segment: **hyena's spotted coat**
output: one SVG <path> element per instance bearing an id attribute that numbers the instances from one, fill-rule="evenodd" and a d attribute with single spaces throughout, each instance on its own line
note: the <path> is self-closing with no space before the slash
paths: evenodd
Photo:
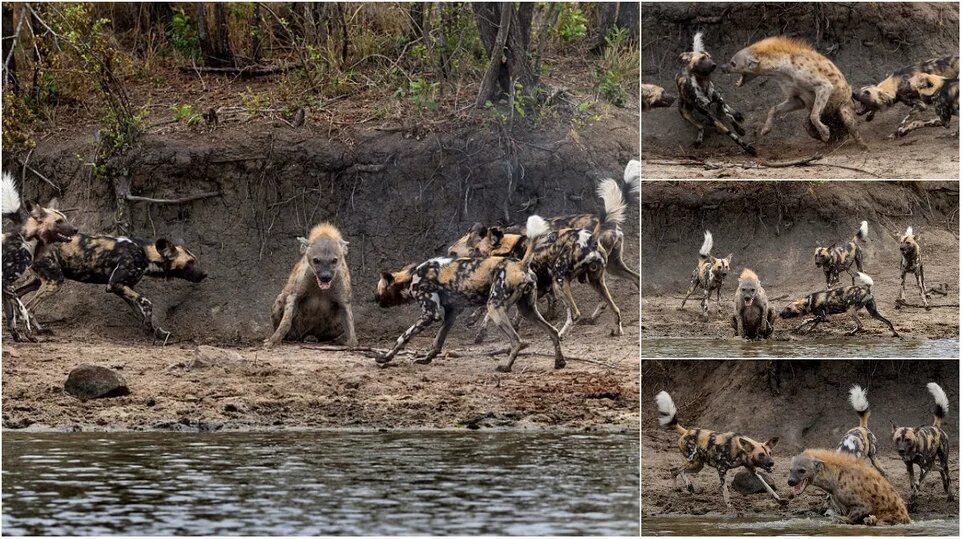
<path id="1" fill-rule="evenodd" d="M 739 278 L 735 299 L 734 312 L 732 319 L 732 324 L 736 332 L 736 336 L 751 340 L 751 339 L 768 338 L 774 331 L 775 311 L 770 307 L 766 293 L 758 277 L 752 270 L 745 268 Z"/>
<path id="2" fill-rule="evenodd" d="M 717 306 L 720 310 L 720 297 L 722 285 L 730 269 L 732 254 L 724 258 L 716 258 L 710 254 L 713 244 L 713 238 L 710 231 L 706 231 L 702 246 L 699 251 L 699 261 L 692 273 L 690 284 L 682 303 L 681 308 L 683 309 L 688 298 L 698 289 L 702 290 L 701 307 L 704 319 L 708 320 L 709 301 L 712 291 L 716 293 Z"/>
<path id="3" fill-rule="evenodd" d="M 916 505 L 922 482 L 931 469 L 937 465 L 948 501 L 954 501 L 954 494 L 951 485 L 949 463 L 950 439 L 941 427 L 942 422 L 948 412 L 949 403 L 946 394 L 938 384 L 931 382 L 926 385 L 935 401 L 932 425 L 916 427 L 899 427 L 892 423 L 892 438 L 895 444 L 900 458 L 906 466 L 911 485 L 911 492 L 909 502 L 910 508 Z M 914 469 L 915 464 L 919 467 L 919 478 L 915 480 Z"/>
<path id="4" fill-rule="evenodd" d="M 839 282 L 839 275 L 843 272 L 847 272 L 851 275 L 854 286 L 856 273 L 852 268 L 853 263 L 857 268 L 858 272 L 864 271 L 863 264 L 863 253 L 859 243 L 864 242 L 868 234 L 868 221 L 862 221 L 858 230 L 851 241 L 839 248 L 834 244 L 828 247 L 816 247 L 814 255 L 815 265 L 823 270 L 826 281 L 826 289 L 830 288 Z"/>
<path id="5" fill-rule="evenodd" d="M 762 443 L 736 433 L 728 432 L 721 433 L 702 429 L 686 429 L 678 423 L 676 407 L 670 395 L 663 391 L 655 396 L 661 425 L 675 430 L 679 435 L 678 448 L 688 462 L 687 466 L 670 470 L 674 479 L 682 478 L 688 491 L 694 493 L 694 488 L 687 474 L 697 474 L 706 464 L 716 469 L 719 475 L 720 491 L 726 506 L 731 507 L 729 489 L 726 477 L 727 471 L 740 467 L 744 467 L 756 476 L 769 493 L 778 501 L 782 501 L 778 495 L 758 473 L 758 468 L 771 473 L 774 466 L 772 450 L 778 441 L 777 436 Z"/>

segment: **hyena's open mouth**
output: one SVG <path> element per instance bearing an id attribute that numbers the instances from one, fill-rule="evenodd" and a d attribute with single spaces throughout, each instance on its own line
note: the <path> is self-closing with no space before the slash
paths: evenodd
<path id="1" fill-rule="evenodd" d="M 331 283 L 332 281 L 325 282 L 321 280 L 318 276 L 315 276 L 316 281 L 318 285 L 321 290 L 326 290 L 330 288 L 331 287 Z"/>
<path id="2" fill-rule="evenodd" d="M 791 488 L 793 495 L 797 496 L 803 493 L 807 487 L 809 482 L 809 478 L 804 478 L 797 484 Z"/>

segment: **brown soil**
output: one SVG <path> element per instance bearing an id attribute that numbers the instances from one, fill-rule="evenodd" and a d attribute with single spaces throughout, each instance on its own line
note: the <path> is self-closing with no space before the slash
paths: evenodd
<path id="1" fill-rule="evenodd" d="M 690 49 L 693 33 L 704 30 L 706 47 L 718 64 L 726 62 L 735 52 L 766 36 L 783 34 L 804 38 L 839 66 L 853 88 L 878 82 L 892 70 L 930 58 L 958 53 L 959 4 L 931 3 L 893 4 L 733 3 L 662 3 L 642 5 L 642 28 L 647 37 L 642 46 L 642 80 L 678 94 L 673 79 L 678 70 L 677 55 Z M 642 165 L 645 178 L 851 178 L 959 178 L 959 128 L 955 120 L 949 130 L 929 128 L 916 131 L 901 139 L 888 139 L 909 110 L 901 104 L 877 116 L 872 123 L 859 120 L 859 131 L 869 147 L 865 152 L 850 142 L 824 144 L 810 137 L 801 125 L 804 113 L 794 112 L 777 120 L 773 131 L 764 138 L 757 136 L 770 107 L 782 100 L 782 93 L 771 80 L 752 81 L 742 88 L 734 87 L 735 77 L 716 72 L 712 81 L 731 106 L 745 115 L 746 138 L 758 148 L 760 157 L 770 161 L 790 161 L 822 153 L 826 158 L 809 165 L 784 168 L 757 167 L 758 160 L 745 154 L 723 135 L 707 133 L 703 147 L 692 147 L 695 131 L 674 108 L 653 110 L 642 115 Z M 707 164 L 668 164 L 664 161 L 701 160 Z M 921 118 L 935 117 L 929 111 Z"/>
<path id="2" fill-rule="evenodd" d="M 738 276 L 746 266 L 757 272 L 772 304 L 778 310 L 790 301 L 824 288 L 824 275 L 811 259 L 815 246 L 849 241 L 863 219 L 869 221 L 869 234 L 863 250 L 865 272 L 874 278 L 873 291 L 881 311 L 906 338 L 957 338 L 959 331 L 958 184 L 937 182 L 683 182 L 649 181 L 642 185 L 642 331 L 644 337 L 731 337 L 734 333 L 728 321 Z M 898 239 L 908 225 L 914 228 L 922 248 L 927 287 L 948 284 L 948 296 L 931 296 L 931 311 L 916 307 L 893 308 L 900 289 Z M 723 290 L 719 315 L 714 299 L 710 305 L 710 321 L 702 322 L 698 292 L 680 310 L 706 229 L 714 235 L 713 255 L 722 256 L 733 253 L 732 268 Z M 834 317 L 810 334 L 798 337 L 790 334 L 794 321 L 776 321 L 774 339 L 817 339 L 827 334 L 838 335 L 852 328 L 850 319 Z M 868 338 L 888 339 L 892 335 L 883 324 L 862 314 Z M 906 281 L 906 301 L 921 304 L 918 289 Z"/>
<path id="3" fill-rule="evenodd" d="M 776 436 L 781 437 L 774 451 L 776 463 L 773 474 L 780 497 L 788 495 L 787 479 L 790 457 L 809 447 L 835 447 L 842 435 L 859 421 L 847 402 L 848 386 L 855 382 L 867 387 L 872 413 L 869 425 L 878 438 L 880 462 L 892 483 L 905 498 L 910 491 L 906 470 L 897 455 L 890 439 L 890 420 L 903 427 L 930 424 L 933 402 L 924 385 L 934 380 L 948 393 L 951 413 L 942 426 L 953 442 L 950 454 L 950 475 L 956 500 L 959 492 L 958 421 L 958 361 L 778 361 L 779 395 L 772 394 L 767 377 L 769 361 L 668 361 L 646 360 L 642 364 L 642 515 L 727 514 L 718 489 L 718 477 L 713 468 L 706 468 L 692 478 L 697 490 L 695 495 L 674 487 L 668 469 L 685 463 L 677 448 L 677 434 L 658 425 L 654 394 L 667 389 L 679 409 L 679 423 L 688 428 L 706 428 L 721 431 L 737 431 L 760 441 Z M 783 507 L 766 493 L 747 496 L 732 491 L 734 512 L 770 516 L 819 515 L 824 508 L 825 492 L 813 487 Z M 917 510 L 911 514 L 913 519 L 934 518 L 960 514 L 958 501 L 947 501 L 936 470 L 923 484 Z"/>
<path id="4" fill-rule="evenodd" d="M 530 328 L 522 329 L 522 338 L 531 345 L 520 355 L 511 374 L 495 373 L 495 365 L 504 361 L 504 353 L 493 357 L 486 354 L 506 348 L 501 339 L 490 338 L 482 345 L 473 345 L 469 329 L 453 330 L 446 356 L 429 365 L 413 364 L 409 355 L 403 355 L 383 369 L 364 354 L 310 349 L 318 344 L 285 344 L 268 352 L 255 348 L 229 348 L 230 352 L 205 352 L 207 359 L 197 361 L 196 344 L 153 346 L 143 343 L 110 341 L 93 337 L 28 344 L 4 343 L 3 382 L 3 428 L 108 430 L 117 429 L 231 430 L 308 428 L 411 429 L 493 428 L 625 431 L 638 429 L 638 343 L 637 316 L 628 315 L 624 337 L 609 338 L 607 325 L 577 326 L 563 347 L 571 359 L 564 370 L 554 370 L 550 342 Z M 64 393 L 63 384 L 68 372 L 80 363 L 93 363 L 120 370 L 131 390 L 130 396 L 82 402 Z M 433 338 L 433 331 L 413 339 L 410 350 L 427 350 Z M 393 337 L 387 342 L 362 341 L 362 346 L 393 344 Z"/>

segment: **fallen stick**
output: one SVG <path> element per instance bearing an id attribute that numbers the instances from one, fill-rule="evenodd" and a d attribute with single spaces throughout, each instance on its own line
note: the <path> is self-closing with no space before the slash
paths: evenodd
<path id="1" fill-rule="evenodd" d="M 302 67 L 302 63 L 291 63 L 282 65 L 267 65 L 269 66 L 258 65 L 239 67 L 219 67 L 197 66 L 182 66 L 181 71 L 188 73 L 203 73 L 226 74 L 237 75 L 243 77 L 252 77 L 269 75 L 284 72 Z"/>
<path id="2" fill-rule="evenodd" d="M 823 154 L 817 153 L 811 156 L 795 160 L 776 162 L 771 162 L 764 159 L 759 159 L 757 165 L 770 168 L 781 168 L 804 165 L 823 158 Z"/>
<path id="3" fill-rule="evenodd" d="M 216 192 L 207 192 L 175 199 L 162 199 L 154 198 L 132 195 L 128 193 L 125 198 L 129 201 L 135 201 L 159 204 L 181 204 L 202 199 L 210 198 L 223 195 L 218 191 Z"/>
<path id="4" fill-rule="evenodd" d="M 931 304 L 927 307 L 932 308 L 940 308 L 945 307 L 957 308 L 961 305 L 957 304 L 947 304 L 931 305 Z M 925 306 L 921 304 L 917 304 L 904 302 L 902 302 L 898 305 L 904 307 L 925 308 Z"/>

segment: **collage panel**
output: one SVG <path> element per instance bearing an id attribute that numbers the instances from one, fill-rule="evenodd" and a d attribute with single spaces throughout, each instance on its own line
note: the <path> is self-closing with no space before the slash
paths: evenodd
<path id="1" fill-rule="evenodd" d="M 912 360 L 642 360 L 642 535 L 716 536 L 843 535 L 959 536 L 959 361 Z"/>
<path id="2" fill-rule="evenodd" d="M 761 357 L 891 358 L 906 357 L 959 359 L 959 182 L 829 181 L 772 181 L 644 181 L 642 185 L 642 356 L 646 358 L 714 357 L 727 358 Z"/>

